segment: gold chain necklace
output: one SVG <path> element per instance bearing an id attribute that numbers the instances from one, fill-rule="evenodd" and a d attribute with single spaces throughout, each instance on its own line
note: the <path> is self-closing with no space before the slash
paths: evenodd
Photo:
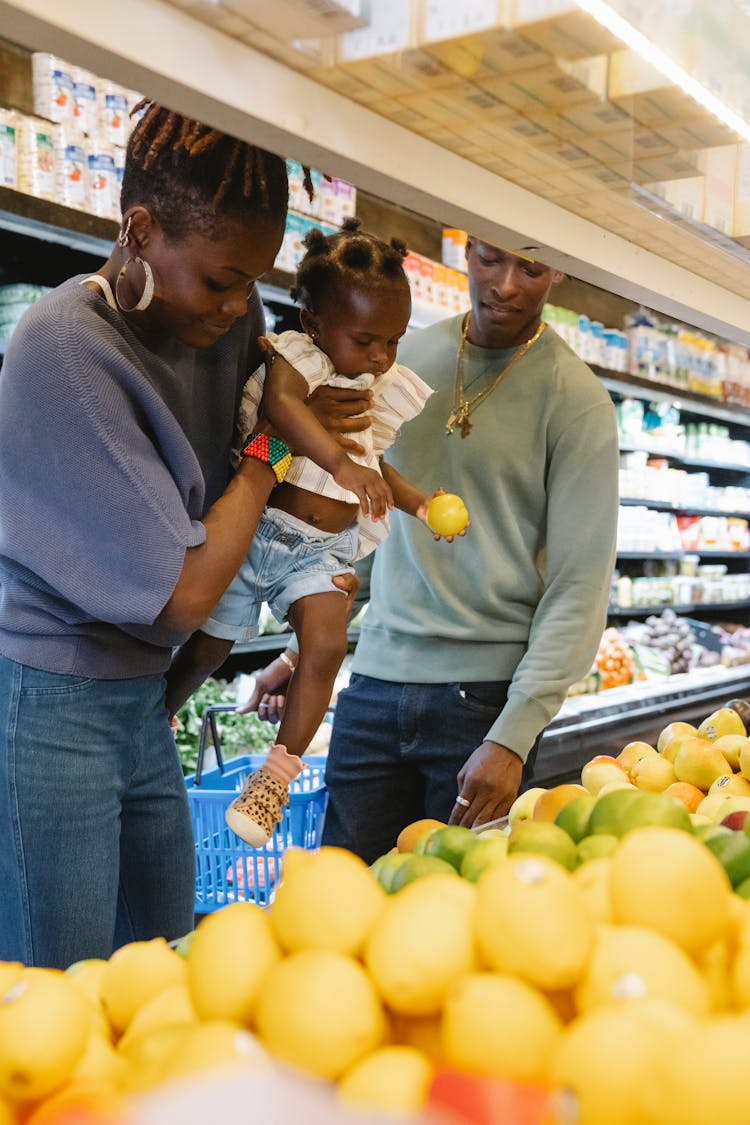
<path id="1" fill-rule="evenodd" d="M 472 429 L 470 415 L 495 389 L 503 380 L 513 366 L 524 357 L 546 329 L 546 323 L 542 321 L 533 336 L 519 348 L 503 369 L 498 373 L 493 382 L 479 392 L 470 399 L 466 398 L 464 375 L 464 355 L 470 324 L 471 314 L 467 313 L 462 326 L 462 338 L 458 353 L 456 365 L 456 379 L 453 406 L 446 423 L 446 434 L 452 434 L 457 425 L 460 429 L 462 438 L 466 438 Z"/>

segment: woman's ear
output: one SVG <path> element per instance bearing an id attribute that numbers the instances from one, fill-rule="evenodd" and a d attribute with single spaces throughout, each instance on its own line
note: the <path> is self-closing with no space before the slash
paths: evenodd
<path id="1" fill-rule="evenodd" d="M 130 220 L 129 232 L 133 242 L 139 251 L 147 246 L 154 233 L 157 223 L 150 211 L 144 207 L 139 205 L 128 209 L 123 218 L 123 222 Z"/>

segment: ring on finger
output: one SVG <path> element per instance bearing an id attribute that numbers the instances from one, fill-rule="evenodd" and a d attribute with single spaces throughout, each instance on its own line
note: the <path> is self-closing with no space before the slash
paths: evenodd
<path id="1" fill-rule="evenodd" d="M 462 806 L 467 808 L 470 806 L 471 802 L 459 794 L 455 799 L 455 803 Z"/>

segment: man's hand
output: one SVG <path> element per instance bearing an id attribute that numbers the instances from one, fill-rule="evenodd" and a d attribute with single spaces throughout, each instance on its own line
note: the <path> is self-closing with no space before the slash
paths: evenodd
<path id="1" fill-rule="evenodd" d="M 468 806 L 456 802 L 448 822 L 471 828 L 502 817 L 507 813 L 518 792 L 523 768 L 523 763 L 516 753 L 501 745 L 491 741 L 485 741 L 470 755 L 458 776 L 458 795 L 469 802 Z"/>
<path id="2" fill-rule="evenodd" d="M 308 398 L 307 404 L 321 425 L 335 437 L 342 449 L 349 453 L 365 454 L 364 448 L 355 441 L 341 435 L 360 432 L 371 427 L 371 421 L 367 414 L 373 403 L 372 391 L 366 390 L 352 390 L 322 386 L 316 389 Z"/>

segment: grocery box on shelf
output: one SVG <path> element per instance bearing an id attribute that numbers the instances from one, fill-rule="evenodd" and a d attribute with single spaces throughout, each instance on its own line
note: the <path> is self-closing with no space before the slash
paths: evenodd
<path id="1" fill-rule="evenodd" d="M 196 863 L 195 914 L 206 914 L 235 901 L 249 901 L 265 906 L 269 904 L 280 877 L 283 853 L 291 846 L 312 849 L 320 846 L 327 796 L 324 780 L 325 758 L 321 756 L 302 757 L 308 767 L 290 785 L 290 799 L 268 845 L 257 850 L 245 844 L 225 825 L 224 816 L 226 808 L 241 791 L 249 773 L 263 764 L 266 755 L 243 755 L 229 761 L 223 768 L 217 767 L 203 772 L 186 778 L 188 798 L 195 841 Z"/>

